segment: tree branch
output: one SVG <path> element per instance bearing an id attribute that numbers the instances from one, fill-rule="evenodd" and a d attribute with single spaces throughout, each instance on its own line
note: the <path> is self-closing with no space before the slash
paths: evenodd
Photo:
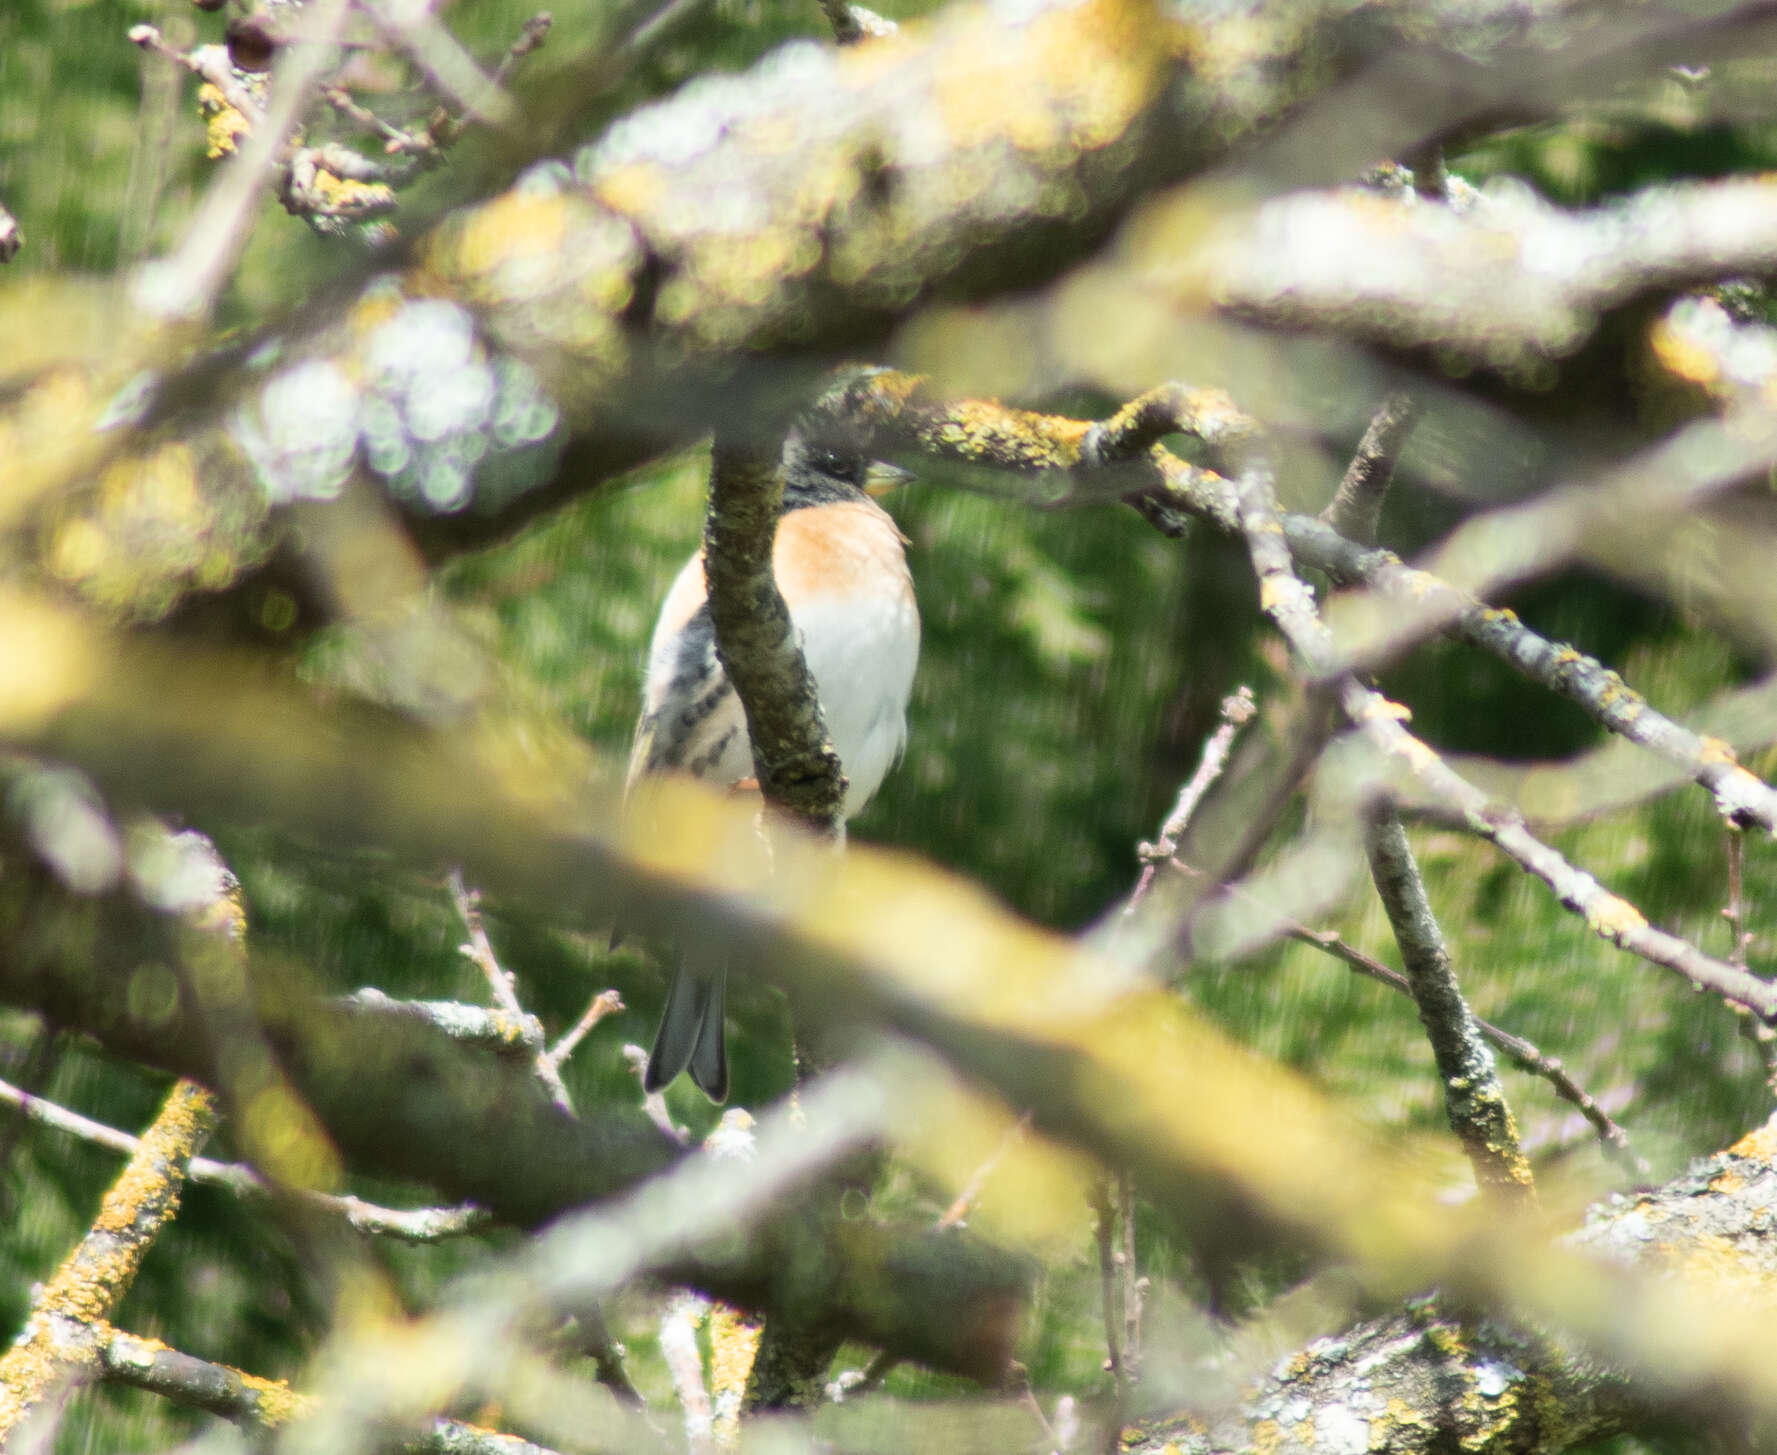
<path id="1" fill-rule="evenodd" d="M 107 1192 L 91 1230 L 33 1300 L 33 1311 L 23 1335 L 0 1357 L 0 1446 L 8 1443 L 33 1416 L 50 1413 L 46 1406 L 72 1380 L 97 1372 L 103 1352 L 102 1328 L 132 1284 L 140 1263 L 164 1226 L 176 1213 L 189 1159 L 211 1131 L 216 1113 L 209 1093 L 188 1081 L 174 1087 L 125 1169 Z"/>
<path id="2" fill-rule="evenodd" d="M 704 566 L 719 658 L 744 707 L 757 777 L 765 798 L 831 838 L 842 831 L 842 808 L 846 782 L 843 767 L 828 737 L 816 688 L 773 573 L 773 549 L 784 491 L 779 448 L 747 444 L 718 432 L 712 455 L 709 504 L 704 533 Z"/>

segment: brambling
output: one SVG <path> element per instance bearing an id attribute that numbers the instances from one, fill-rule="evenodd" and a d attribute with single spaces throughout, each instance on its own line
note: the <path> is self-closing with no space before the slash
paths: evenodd
<path id="1" fill-rule="evenodd" d="M 911 477 L 894 467 L 813 446 L 793 430 L 783 449 L 784 498 L 773 550 L 773 568 L 817 689 L 826 728 L 847 779 L 842 815 L 849 819 L 863 809 L 902 750 L 906 735 L 906 711 L 919 650 L 920 625 L 901 532 L 868 492 Z M 641 713 L 629 767 L 629 783 L 648 773 L 679 771 L 724 787 L 740 787 L 756 777 L 742 706 L 718 659 L 700 551 L 683 567 L 662 604 L 649 653 Z M 729 1087 L 724 1035 L 726 963 L 696 964 L 679 954 L 644 1079 L 645 1091 L 660 1091 L 684 1070 L 713 1101 L 724 1101 Z"/>

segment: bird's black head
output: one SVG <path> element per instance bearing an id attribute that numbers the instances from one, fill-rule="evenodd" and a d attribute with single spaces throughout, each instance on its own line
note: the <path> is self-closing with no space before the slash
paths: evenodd
<path id="1" fill-rule="evenodd" d="M 787 436 L 782 455 L 785 489 L 784 510 L 842 500 L 857 500 L 912 479 L 911 474 L 858 452 L 810 442 L 798 429 Z"/>

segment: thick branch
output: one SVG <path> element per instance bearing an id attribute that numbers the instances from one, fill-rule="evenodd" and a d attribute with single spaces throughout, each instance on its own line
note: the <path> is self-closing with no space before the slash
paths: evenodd
<path id="1" fill-rule="evenodd" d="M 741 443 L 718 433 L 712 457 L 709 507 L 704 530 L 704 566 L 719 658 L 744 707 L 757 777 L 764 797 L 831 836 L 839 831 L 846 780 L 841 762 L 828 739 L 817 692 L 773 572 L 773 550 L 783 493 L 779 450 Z"/>
<path id="2" fill-rule="evenodd" d="M 1682 1413 L 1690 1426 L 1713 1422 L 1743 1438 L 1725 1410 L 1688 1398 L 1684 1381 L 1634 1380 L 1610 1363 L 1578 1355 L 1558 1338 L 1504 1321 L 1463 1318 L 1434 1300 L 1416 1300 L 1403 1311 L 1316 1341 L 1274 1367 L 1231 1413 L 1204 1421 L 1189 1415 L 1145 1422 L 1141 1438 L 1124 1446 L 1137 1455 L 1158 1455 L 1167 1447 L 1186 1455 L 1278 1444 L 1316 1455 L 1348 1450 L 1351 1434 L 1363 1431 L 1364 1449 L 1384 1455 L 1430 1455 L 1455 1446 L 1484 1455 L 1526 1450 L 1553 1452 L 1644 1427 L 1655 1413 Z M 1772 1122 L 1656 1190 L 1597 1205 L 1568 1245 L 1609 1262 L 1681 1280 L 1688 1277 L 1700 1297 L 1717 1296 L 1726 1307 L 1775 1286 L 1777 1253 L 1768 1234 L 1770 1210 L 1777 1197 L 1777 1122 Z M 1672 1329 L 1675 1348 L 1691 1338 L 1691 1328 Z"/>
<path id="3" fill-rule="evenodd" d="M 1373 878 L 1393 928 L 1412 995 L 1432 1048 L 1449 1123 L 1470 1159 L 1479 1185 L 1514 1204 L 1535 1206 L 1534 1182 L 1494 1060 L 1460 987 L 1399 816 L 1390 807 L 1367 827 L 1365 840 Z"/>
<path id="4" fill-rule="evenodd" d="M 418 1180 L 514 1224 L 536 1227 L 572 1207 L 608 1197 L 674 1164 L 684 1152 L 637 1109 L 602 1105 L 576 1121 L 552 1104 L 524 1058 L 481 1053 L 395 1006 L 341 1005 L 306 993 L 298 966 L 260 964 L 249 982 L 255 1011 L 284 1077 L 315 1114 L 350 1168 Z M 783 1206 L 745 1247 L 730 1243 L 668 1273 L 743 1306 L 819 1311 L 851 1335 L 933 1365 L 991 1379 L 1007 1356 L 1029 1279 L 1024 1265 L 979 1243 L 924 1229 L 846 1223 L 830 1190 L 819 1186 Z M 21 869 L 0 882 L 0 1000 L 37 1009 L 63 1026 L 93 1034 L 113 1051 L 202 1080 L 216 1075 L 206 1027 L 169 969 L 191 948 L 179 925 L 135 902 L 125 888 L 97 899 L 78 898 Z M 482 773 L 463 778 L 464 807 L 477 804 L 459 847 L 488 832 Z M 572 862 L 577 851 L 564 839 L 555 841 Z"/>

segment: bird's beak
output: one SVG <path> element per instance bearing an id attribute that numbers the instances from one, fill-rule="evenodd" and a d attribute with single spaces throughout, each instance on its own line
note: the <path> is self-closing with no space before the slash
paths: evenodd
<path id="1" fill-rule="evenodd" d="M 912 482 L 916 477 L 914 473 L 884 461 L 872 460 L 866 468 L 863 487 L 866 493 L 873 497 L 882 495 Z"/>

